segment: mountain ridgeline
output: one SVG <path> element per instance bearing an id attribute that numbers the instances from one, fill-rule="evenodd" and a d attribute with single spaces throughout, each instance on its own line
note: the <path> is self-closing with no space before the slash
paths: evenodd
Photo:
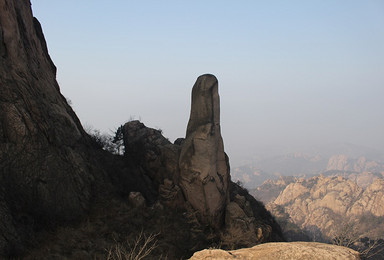
<path id="1" fill-rule="evenodd" d="M 325 147 L 315 147 L 310 149 L 306 149 L 301 152 L 289 153 L 278 156 L 269 156 L 265 158 L 260 158 L 248 164 L 234 168 L 232 176 L 234 180 L 239 180 L 248 188 L 252 189 L 263 184 L 267 180 L 274 180 L 285 176 L 308 177 L 320 174 L 329 175 L 336 175 L 351 174 L 358 175 L 364 173 L 369 173 L 380 176 L 384 173 L 384 153 L 369 148 L 348 144 L 330 144 Z"/>

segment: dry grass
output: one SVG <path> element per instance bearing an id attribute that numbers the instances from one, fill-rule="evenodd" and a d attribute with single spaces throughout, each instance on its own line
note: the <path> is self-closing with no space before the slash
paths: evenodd
<path id="1" fill-rule="evenodd" d="M 133 243 L 128 242 L 127 240 L 125 244 L 118 243 L 113 246 L 107 250 L 108 254 L 106 260 L 141 260 L 150 255 L 153 250 L 157 247 L 157 237 L 160 233 L 156 234 L 145 235 L 142 230 Z"/>
<path id="2" fill-rule="evenodd" d="M 206 240 L 206 235 L 201 231 L 196 233 L 192 232 L 193 227 L 182 212 L 172 212 L 168 209 L 157 207 L 134 208 L 124 199 L 118 199 L 114 197 L 104 197 L 100 204 L 95 207 L 87 218 L 80 223 L 73 225 L 64 226 L 48 232 L 41 233 L 40 238 L 35 247 L 31 248 L 22 258 L 27 260 L 31 259 L 66 259 L 103 260 L 108 259 L 112 260 L 119 259 L 188 259 L 196 250 L 200 250 L 210 245 Z"/>

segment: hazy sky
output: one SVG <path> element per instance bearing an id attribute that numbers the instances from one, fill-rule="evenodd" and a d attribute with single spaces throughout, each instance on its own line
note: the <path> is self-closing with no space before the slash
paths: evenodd
<path id="1" fill-rule="evenodd" d="M 339 142 L 347 142 L 384 150 L 384 0 L 359 0 L 277 1 L 271 0 L 255 1 L 127 1 L 69 0 L 63 1 L 31 0 L 33 12 L 42 24 L 51 57 L 58 68 L 58 80 L 63 94 L 72 101 L 73 107 L 83 124 L 108 132 L 131 118 L 140 119 L 148 126 L 162 129 L 166 137 L 173 141 L 178 137 L 184 137 L 189 116 L 191 88 L 200 74 L 211 73 L 218 77 L 221 102 L 221 127 L 226 149 L 233 165 L 269 146 L 282 146 L 293 151 L 300 145 Z"/>

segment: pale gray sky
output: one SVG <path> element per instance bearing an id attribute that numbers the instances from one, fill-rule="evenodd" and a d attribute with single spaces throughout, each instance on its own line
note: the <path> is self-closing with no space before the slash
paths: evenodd
<path id="1" fill-rule="evenodd" d="M 210 72 L 218 77 L 221 102 L 221 114 L 222 130 L 226 150 L 235 166 L 245 159 L 268 146 L 282 146 L 292 151 L 303 145 L 338 142 L 348 142 L 384 150 L 384 0 L 303 1 L 164 1 L 70 1 L 31 0 L 34 14 L 42 24 L 51 56 L 58 69 L 58 80 L 63 94 L 73 102 L 73 108 L 84 125 L 88 124 L 107 133 L 132 117 L 140 118 L 147 126 L 161 128 L 170 141 L 184 136 L 189 115 L 191 90 L 197 76 Z"/>

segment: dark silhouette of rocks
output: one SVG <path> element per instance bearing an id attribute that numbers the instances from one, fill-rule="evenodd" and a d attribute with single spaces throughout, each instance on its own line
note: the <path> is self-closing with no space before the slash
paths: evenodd
<path id="1" fill-rule="evenodd" d="M 40 24 L 32 15 L 29 1 L 17 1 L 0 0 L 0 149 L 0 160 L 1 164 L 0 181 L 0 214 L 1 218 L 0 233 L 0 252 L 18 250 L 10 245 L 20 245 L 28 233 L 33 232 L 31 224 L 34 229 L 59 222 L 74 220 L 86 213 L 92 198 L 92 184 L 95 180 L 95 170 L 90 162 L 88 148 L 89 140 L 74 112 L 60 93 L 56 78 L 56 68 L 50 58 Z"/>
<path id="2" fill-rule="evenodd" d="M 193 89 L 191 115 L 185 139 L 179 139 L 173 144 L 161 135 L 161 131 L 149 128 L 137 121 L 128 122 L 123 128 L 125 156 L 114 155 L 102 150 L 83 129 L 79 120 L 60 92 L 56 79 L 56 69 L 49 55 L 42 29 L 38 21 L 33 17 L 29 1 L 15 0 L 0 0 L 0 257 L 24 257 L 27 251 L 34 259 L 48 259 L 53 256 L 46 252 L 71 258 L 94 259 L 94 254 L 102 257 L 106 252 L 104 246 L 118 239 L 121 243 L 126 236 L 144 229 L 162 232 L 162 249 L 175 252 L 175 259 L 192 255 L 193 251 L 215 244 L 235 248 L 273 240 L 278 241 L 283 240 L 280 228 L 263 205 L 250 196 L 246 190 L 230 181 L 228 157 L 224 153 L 223 142 L 220 132 L 218 86 L 216 77 L 209 75 L 200 76 Z M 65 242 L 65 232 L 58 227 L 67 227 L 73 235 L 71 241 Z M 84 241 L 103 241 L 97 246 L 83 245 Z M 98 231 L 84 231 L 82 226 L 87 225 Z M 93 235 L 84 239 L 84 233 Z M 115 213 L 110 215 L 105 209 Z"/>

